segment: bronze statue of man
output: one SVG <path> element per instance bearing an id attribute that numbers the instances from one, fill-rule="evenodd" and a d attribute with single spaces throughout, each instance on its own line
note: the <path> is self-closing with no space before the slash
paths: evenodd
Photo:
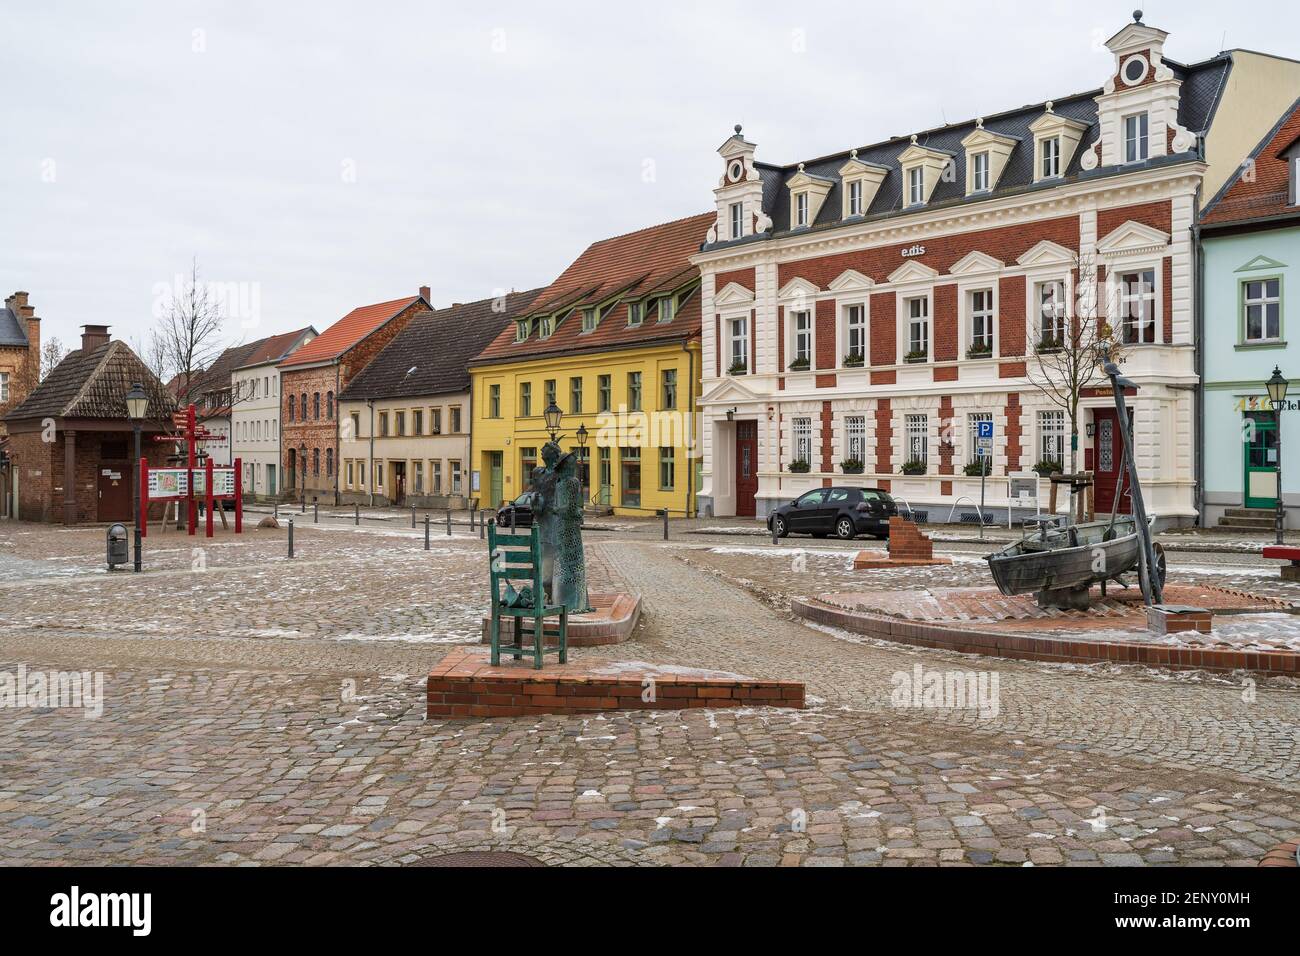
<path id="1" fill-rule="evenodd" d="M 533 470 L 533 489 L 536 495 L 533 510 L 533 520 L 538 524 L 542 550 L 542 578 L 549 590 L 549 603 L 565 606 L 570 613 L 582 613 L 590 610 L 585 579 L 585 559 L 581 537 L 583 495 L 573 453 L 564 454 L 559 444 L 552 439 L 541 448 L 544 465 Z"/>

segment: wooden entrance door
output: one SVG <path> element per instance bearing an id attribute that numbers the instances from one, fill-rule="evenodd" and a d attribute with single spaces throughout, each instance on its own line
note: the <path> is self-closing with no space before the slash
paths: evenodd
<path id="1" fill-rule="evenodd" d="M 132 507 L 131 484 L 129 474 L 129 461 L 101 461 L 98 470 L 97 520 L 101 522 L 120 521 L 129 521 L 132 516 Z"/>
<path id="2" fill-rule="evenodd" d="M 757 469 L 758 446 L 756 421 L 738 421 L 736 425 L 735 467 L 736 511 L 737 516 L 752 517 L 756 515 L 756 496 L 758 488 Z"/>
<path id="3" fill-rule="evenodd" d="M 1123 437 L 1120 433 L 1118 415 L 1114 409 L 1095 409 L 1093 415 L 1095 428 L 1093 439 L 1093 459 L 1095 475 L 1095 510 L 1098 515 L 1108 514 L 1114 506 L 1115 496 L 1123 468 Z M 1131 495 L 1126 476 L 1118 510 L 1126 514 L 1131 512 Z"/>
<path id="4" fill-rule="evenodd" d="M 393 480 L 393 495 L 392 504 L 401 506 L 404 501 L 406 483 L 405 462 L 392 462 Z"/>

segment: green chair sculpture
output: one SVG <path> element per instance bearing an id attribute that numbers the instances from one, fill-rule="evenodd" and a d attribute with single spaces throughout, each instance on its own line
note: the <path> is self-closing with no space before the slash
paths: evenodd
<path id="1" fill-rule="evenodd" d="M 516 659 L 532 655 L 534 669 L 542 669 L 545 652 L 558 652 L 558 663 L 567 663 L 567 610 L 563 605 L 546 605 L 540 532 L 535 524 L 526 532 L 505 533 L 499 530 L 494 519 L 488 525 L 491 596 L 491 666 L 499 666 L 502 650 Z M 502 645 L 502 622 L 513 619 L 513 642 Z M 531 648 L 524 645 L 523 625 L 526 618 L 533 621 Z M 557 637 L 556 646 L 547 648 L 545 641 L 548 636 Z M 547 626 L 547 618 L 559 618 L 554 625 Z M 525 583 L 519 589 L 513 585 L 516 581 Z"/>

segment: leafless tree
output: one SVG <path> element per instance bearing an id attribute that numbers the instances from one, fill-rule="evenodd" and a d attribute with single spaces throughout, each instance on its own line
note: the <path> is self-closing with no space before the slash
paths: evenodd
<path id="1" fill-rule="evenodd" d="M 1070 280 L 1060 287 L 1040 286 L 1035 305 L 1032 354 L 1027 364 L 1027 379 L 1049 402 L 1062 410 L 1070 425 L 1069 473 L 1077 473 L 1078 420 L 1083 391 L 1107 382 L 1102 368 L 1103 356 L 1122 362 L 1122 337 L 1105 316 L 1117 314 L 1113 307 L 1103 312 L 1099 305 L 1104 298 L 1113 305 L 1115 298 L 1099 285 L 1099 268 L 1091 256 L 1076 256 Z M 1076 304 L 1072 313 L 1067 306 L 1072 297 Z"/>
<path id="2" fill-rule="evenodd" d="M 56 336 L 48 339 L 42 344 L 39 374 L 39 379 L 43 381 L 48 375 L 63 359 L 68 354 L 68 350 L 64 347 L 60 339 Z"/>
<path id="3" fill-rule="evenodd" d="M 201 280 L 197 260 L 193 260 L 189 276 L 176 288 L 171 289 L 165 302 L 160 303 L 159 315 L 146 350 L 147 358 L 142 356 L 164 383 L 172 383 L 177 403 L 182 406 L 197 402 L 211 384 L 204 381 L 203 371 L 211 366 L 224 349 L 222 336 L 225 319 L 219 300 Z"/>

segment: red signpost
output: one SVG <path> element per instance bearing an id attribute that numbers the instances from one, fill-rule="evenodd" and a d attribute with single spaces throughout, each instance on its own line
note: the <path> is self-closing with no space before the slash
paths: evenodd
<path id="1" fill-rule="evenodd" d="M 154 435 L 154 441 L 185 442 L 186 467 L 182 469 L 154 469 L 157 488 L 150 492 L 150 466 L 145 458 L 140 459 L 140 508 L 142 537 L 147 536 L 148 504 L 155 500 L 185 500 L 187 509 L 187 530 L 190 535 L 196 534 L 198 500 L 195 494 L 196 477 L 201 475 L 204 484 L 203 499 L 206 510 L 205 537 L 213 537 L 213 507 L 233 498 L 235 505 L 235 533 L 242 534 L 242 488 L 240 479 L 242 460 L 236 458 L 232 467 L 214 466 L 211 458 L 207 457 L 202 471 L 196 470 L 198 442 L 215 443 L 224 442 L 225 438 L 197 425 L 195 405 L 190 405 L 184 410 L 172 414 L 173 425 L 183 431 L 181 435 Z M 218 476 L 231 479 L 231 492 L 217 492 L 215 483 Z"/>

